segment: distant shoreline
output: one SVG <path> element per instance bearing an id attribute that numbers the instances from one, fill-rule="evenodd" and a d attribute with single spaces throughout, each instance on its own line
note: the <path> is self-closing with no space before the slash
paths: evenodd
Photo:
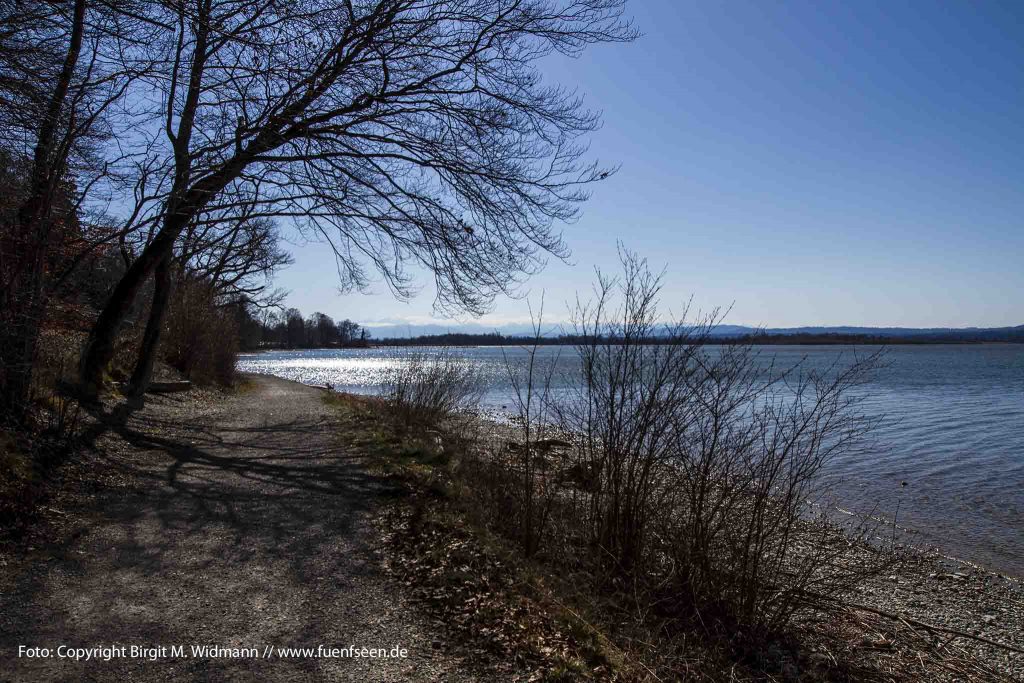
<path id="1" fill-rule="evenodd" d="M 701 342 L 708 345 L 723 345 L 746 344 L 771 346 L 776 345 L 861 345 L 887 346 L 892 345 L 967 345 L 1024 344 L 1024 336 L 1004 339 L 974 339 L 948 336 L 882 336 L 831 334 L 766 334 L 755 335 L 710 337 Z M 407 338 L 395 338 L 375 340 L 371 342 L 374 347 L 399 346 L 438 346 L 461 347 L 542 345 L 559 346 L 570 346 L 594 341 L 588 338 L 563 336 L 546 338 L 520 336 L 451 334 L 447 335 L 429 335 Z"/>
<path id="2" fill-rule="evenodd" d="M 759 346 L 929 346 L 946 345 L 969 346 L 1014 345 L 1024 344 L 1024 339 L 988 340 L 972 339 L 904 337 L 875 337 L 855 335 L 758 335 L 738 337 L 717 337 L 704 340 L 703 344 L 713 346 L 748 344 Z M 545 346 L 574 346 L 587 341 L 583 339 L 518 337 L 485 335 L 488 339 L 455 341 L 453 337 L 462 337 L 462 335 L 430 335 L 422 337 L 371 340 L 366 345 L 301 347 L 266 347 L 242 350 L 241 353 L 259 353 L 281 351 L 346 350 L 369 350 L 385 347 L 433 347 L 466 348 L 536 345 Z"/>

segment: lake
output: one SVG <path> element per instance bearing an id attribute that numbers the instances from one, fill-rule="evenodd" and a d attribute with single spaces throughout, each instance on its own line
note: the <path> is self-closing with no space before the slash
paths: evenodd
<path id="1" fill-rule="evenodd" d="M 876 444 L 870 451 L 847 455 L 832 461 L 827 471 L 841 505 L 853 509 L 876 509 L 888 517 L 899 507 L 898 522 L 913 531 L 912 541 L 1017 577 L 1024 577 L 1024 344 L 891 346 L 886 352 L 887 364 L 867 386 L 866 412 L 886 416 L 874 435 Z M 370 349 L 276 351 L 242 355 L 238 365 L 240 371 L 275 375 L 309 384 L 332 384 L 337 390 L 367 394 L 379 393 L 387 370 L 407 362 L 413 354 L 437 354 L 440 349 L 386 347 Z M 481 407 L 495 411 L 510 410 L 506 357 L 514 364 L 526 351 L 513 347 L 472 347 L 452 350 L 467 363 L 477 364 L 487 384 Z M 768 346 L 760 349 L 763 357 L 774 357 L 784 366 L 800 363 L 806 368 L 823 368 L 870 351 L 871 347 L 804 346 Z M 539 354 L 557 364 L 556 378 L 568 376 L 578 365 L 572 347 L 542 347 Z"/>

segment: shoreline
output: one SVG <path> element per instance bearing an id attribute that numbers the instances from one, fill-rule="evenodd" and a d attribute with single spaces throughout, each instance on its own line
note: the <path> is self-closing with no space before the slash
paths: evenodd
<path id="1" fill-rule="evenodd" d="M 915 552 L 940 558 L 950 562 L 957 563 L 972 570 L 984 572 L 1000 577 L 1005 577 L 1024 584 L 1024 568 L 1015 571 L 958 555 L 947 545 L 943 545 L 933 542 L 919 546 L 909 542 L 903 542 L 902 546 Z M 488 406 L 479 408 L 471 415 L 476 419 L 486 421 L 503 430 L 509 429 L 518 417 L 511 411 Z M 380 395 L 372 392 L 359 393 L 321 384 L 306 384 L 296 380 L 270 375 L 288 381 L 329 391 L 361 397 L 372 397 Z M 917 527 L 907 527 L 900 523 L 897 528 L 901 530 L 900 536 L 906 541 L 907 538 L 921 537 L 932 532 Z M 856 514 L 840 508 L 836 508 L 839 513 Z M 885 519 L 886 525 L 892 521 Z"/>
<path id="2" fill-rule="evenodd" d="M 854 616 L 832 610 L 839 638 L 829 641 L 813 610 L 795 626 L 809 634 L 801 664 L 813 673 L 830 651 L 844 656 L 869 658 L 922 654 L 927 659 L 936 647 L 914 636 L 898 621 L 874 615 L 870 609 L 900 615 L 912 624 L 926 623 L 935 627 L 938 641 L 950 639 L 943 647 L 999 671 L 1001 675 L 983 680 L 1024 679 L 1024 656 L 974 638 L 990 639 L 1016 650 L 1024 650 L 1024 586 L 1017 580 L 932 553 L 914 551 L 912 558 L 896 575 L 878 577 L 848 598 L 859 606 Z M 113 478 L 103 489 L 120 501 L 150 501 L 156 492 L 165 497 L 167 505 L 190 505 L 188 496 L 183 498 L 177 488 L 153 487 L 153 478 L 135 476 L 119 462 L 154 471 L 163 482 L 165 469 L 179 459 L 184 467 L 175 477 L 177 485 L 198 486 L 207 491 L 211 474 L 230 478 L 231 486 L 267 486 L 266 476 L 281 468 L 281 484 L 293 492 L 295 472 L 308 472 L 310 492 L 304 499 L 319 516 L 323 498 L 323 481 L 313 460 L 296 470 L 293 438 L 281 435 L 282 463 L 268 463 L 266 435 L 255 436 L 251 446 L 262 476 L 252 479 L 241 466 L 250 456 L 230 450 L 250 447 L 239 442 L 238 419 L 266 428 L 260 411 L 274 410 L 274 419 L 284 425 L 305 424 L 320 408 L 326 389 L 274 376 L 264 378 L 254 373 L 240 373 L 240 380 L 253 383 L 230 396 L 198 389 L 152 399 L 135 421 L 157 416 L 174 427 L 160 428 L 142 448 L 124 440 L 120 434 L 111 433 L 103 437 L 100 448 L 112 454 L 102 479 Z M 93 566 L 119 556 L 90 547 L 106 534 L 92 522 L 90 534 L 78 536 L 75 528 L 83 510 L 94 510 L 101 520 L 108 507 L 92 503 L 94 491 L 68 502 L 65 493 L 47 504 L 45 518 L 25 542 L 0 552 L 9 564 L 0 574 L 9 583 L 24 569 L 44 561 L 48 572 L 60 571 L 65 556 L 87 558 L 86 565 L 95 569 L 88 576 L 107 576 Z M 160 572 L 142 576 L 131 599 L 147 605 L 153 599 L 146 586 L 175 585 L 177 574 Z M 408 616 L 414 633 L 426 634 L 420 651 L 438 653 L 431 643 L 444 642 L 435 631 L 418 629 L 419 617 Z M 196 415 L 203 416 L 197 423 L 231 425 L 230 440 L 213 439 L 195 423 Z M 160 622 L 160 631 L 191 628 L 187 609 Z M 190 536 L 179 537 L 190 549 L 187 561 L 204 562 L 209 551 L 200 551 Z M 96 665 L 94 677 L 105 680 L 121 672 L 113 667 Z M 353 439 L 352 433 L 332 431 L 324 434 L 325 443 Z M 307 408 L 289 395 L 304 393 L 287 389 L 290 385 L 312 394 Z M 263 503 L 253 504 L 251 520 L 269 520 Z M 133 673 L 150 675 L 154 671 L 142 662 L 122 664 L 134 667 Z M 59 525 L 55 538 L 32 540 L 54 524 Z M 137 437 L 147 436 L 151 422 L 134 422 Z M 203 583 L 196 583 L 195 591 L 211 591 L 213 603 L 224 597 Z M 320 596 L 329 600 L 344 600 L 344 591 L 335 589 Z M 137 490 L 135 497 L 129 499 L 117 492 L 126 486 Z M 508 435 L 512 425 L 491 422 L 502 435 Z M 320 533 L 309 533 L 310 542 L 327 543 Z M 89 589 L 104 590 L 105 582 L 82 584 Z M 324 633 L 330 633 L 337 621 L 323 621 Z M 170 605 L 178 605 L 178 595 L 165 592 Z M 77 545 L 58 551 L 49 548 L 64 547 L 64 537 Z M 828 649 L 836 644 L 851 648 L 842 653 Z M 133 523 L 149 523 L 150 517 L 132 517 Z M 860 625 L 873 618 L 871 629 L 865 631 Z M 216 467 L 236 460 L 239 467 Z M 930 676 L 921 680 L 960 680 Z M 434 666 L 439 661 L 425 660 L 424 666 Z M 330 461 L 319 464 L 332 468 L 338 467 Z M 121 533 L 115 523 L 109 533 Z M 203 526 L 204 534 L 218 527 Z M 87 460 L 73 467 L 89 467 Z M 968 635 L 950 636 L 950 630 Z M 377 504 L 386 504 L 386 499 L 374 499 Z M 24 593 L 26 601 L 37 593 Z M 143 538 L 165 538 L 159 535 L 147 535 Z M 241 538 L 252 539 L 248 530 Z M 46 641 L 45 633 L 34 640 Z M 278 409 L 292 412 L 278 415 Z M 76 573 L 74 582 L 83 581 Z M 928 629 L 914 626 L 923 633 Z"/>
<path id="3" fill-rule="evenodd" d="M 738 338 L 711 339 L 703 343 L 708 346 L 721 346 L 747 343 L 759 347 L 788 346 L 799 347 L 822 346 L 830 347 L 861 346 L 935 347 L 940 346 L 963 347 L 1024 346 L 1024 341 L 1008 340 L 957 340 L 953 339 L 927 340 L 896 338 L 875 339 L 871 338 L 854 340 L 846 339 L 828 340 L 824 339 L 806 340 L 782 337 L 763 340 Z M 239 351 L 240 356 L 277 352 L 323 351 L 334 350 L 345 351 L 360 350 L 369 351 L 387 348 L 447 348 L 456 349 L 499 348 L 513 348 L 534 344 L 534 339 L 509 338 L 507 343 L 455 343 L 414 341 L 407 343 L 390 339 L 373 342 L 366 346 L 337 346 L 290 348 L 264 348 Z M 568 341 L 546 341 L 542 339 L 538 346 L 555 347 L 575 347 L 576 343 Z"/>
<path id="4" fill-rule="evenodd" d="M 962 657 L 995 670 L 1000 674 L 983 680 L 1024 679 L 1024 585 L 1021 580 L 935 551 L 896 544 L 904 559 L 891 573 L 874 576 L 855 589 L 839 595 L 811 597 L 811 606 L 793 624 L 807 639 L 803 646 L 813 659 L 821 653 L 838 653 L 836 642 L 847 648 L 840 657 L 909 657 L 914 663 L 920 654 L 934 666 L 936 657 Z M 483 425 L 485 432 L 480 438 L 498 443 L 516 440 L 516 429 L 512 421 L 497 422 L 486 415 L 467 413 L 468 421 Z M 858 545 L 850 559 L 854 564 L 886 550 Z M 555 584 L 554 566 L 539 569 Z M 933 675 L 922 680 L 961 680 L 955 677 L 934 677 L 935 669 L 929 669 Z M 847 535 L 836 535 L 830 543 L 849 543 Z M 833 639 L 822 628 L 822 619 L 829 619 L 830 627 Z M 381 410 L 379 402 L 366 400 L 375 414 Z M 360 403 L 366 396 L 348 394 Z M 424 474 L 429 481 L 440 475 Z"/>

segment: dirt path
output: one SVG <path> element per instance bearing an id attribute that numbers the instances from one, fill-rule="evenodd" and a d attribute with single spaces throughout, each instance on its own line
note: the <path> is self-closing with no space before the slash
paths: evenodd
<path id="1" fill-rule="evenodd" d="M 340 680 L 468 680 L 472 678 L 434 637 L 429 627 L 380 575 L 373 558 L 372 510 L 388 492 L 385 485 L 371 477 L 340 444 L 318 390 L 274 378 L 253 377 L 254 389 L 198 411 L 183 398 L 159 398 L 130 419 L 118 436 L 100 441 L 99 466 L 117 474 L 118 486 L 103 488 L 86 502 L 53 512 L 73 521 L 60 543 L 38 548 L 0 568 L 0 681 L 89 680 L 258 680 L 281 681 Z M 343 658 L 262 656 L 267 648 L 405 647 L 408 658 Z M 77 661 L 56 657 L 58 645 L 87 648 L 116 644 L 128 647 L 127 655 L 104 661 Z M 192 645 L 258 649 L 261 656 L 191 657 Z M 185 657 L 131 658 L 131 646 L 184 646 Z M 18 658 L 18 645 L 50 648 L 49 658 Z"/>

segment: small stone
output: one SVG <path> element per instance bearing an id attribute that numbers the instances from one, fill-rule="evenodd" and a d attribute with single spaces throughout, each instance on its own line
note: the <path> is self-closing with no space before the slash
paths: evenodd
<path id="1" fill-rule="evenodd" d="M 866 636 L 861 639 L 860 645 L 865 648 L 882 649 L 886 649 L 891 648 L 893 643 L 889 640 L 883 637 L 877 638 Z"/>
<path id="2" fill-rule="evenodd" d="M 992 624 L 996 621 L 996 617 L 990 614 L 982 615 L 982 621 L 986 624 Z"/>
<path id="3" fill-rule="evenodd" d="M 828 655 L 816 652 L 808 655 L 808 661 L 811 666 L 820 667 L 827 667 L 830 663 L 830 659 Z"/>

